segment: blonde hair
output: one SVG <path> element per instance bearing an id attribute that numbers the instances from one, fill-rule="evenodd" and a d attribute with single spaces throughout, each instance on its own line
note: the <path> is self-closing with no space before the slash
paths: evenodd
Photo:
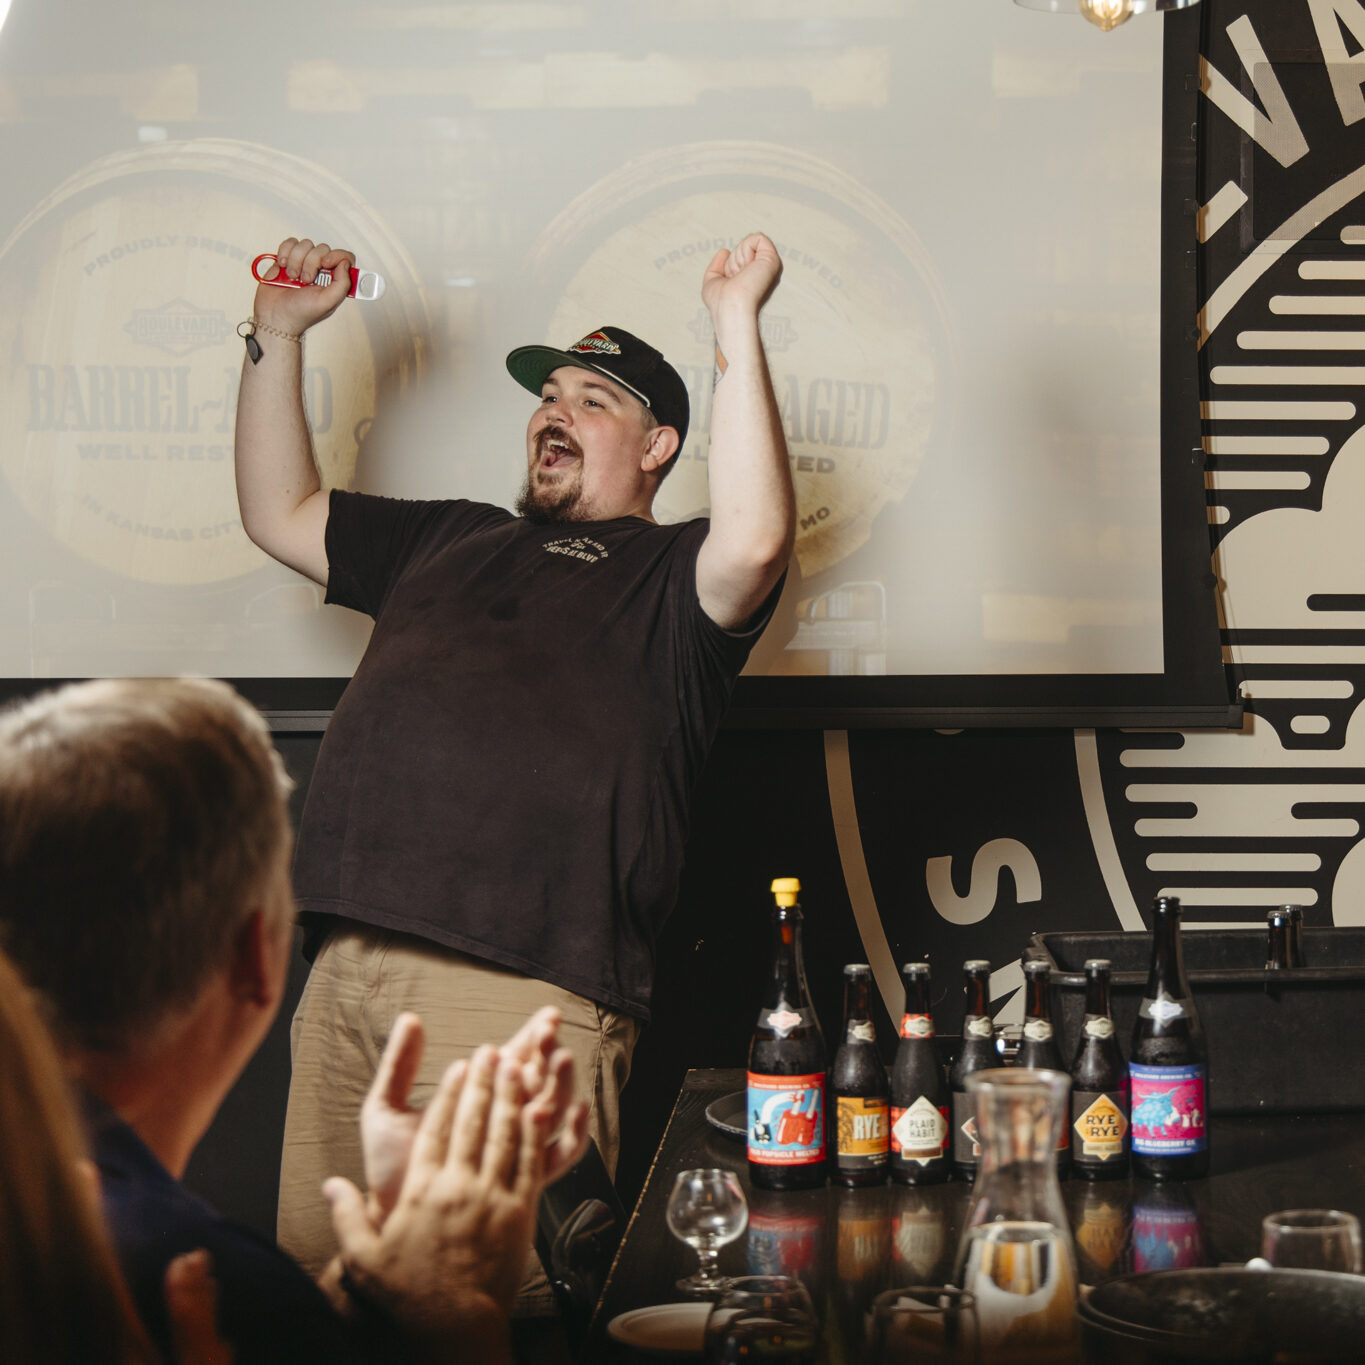
<path id="1" fill-rule="evenodd" d="M 24 984 L 4 955 L 0 955 L 0 1359 L 12 1365 L 83 1365 L 94 1360 L 136 1365 L 157 1360 L 135 1315 L 95 1202 L 95 1191 L 78 1169 L 85 1150 L 55 1047 L 43 1027 Z"/>
<path id="2" fill-rule="evenodd" d="M 49 1006 L 51 1025 L 61 1045 L 99 1052 L 122 1052 L 174 1011 L 192 1004 L 211 974 L 227 961 L 232 936 L 263 893 L 289 836 L 287 797 L 291 785 L 262 717 L 226 684 L 206 679 L 96 680 L 60 687 L 0 715 L 0 944 Z"/>

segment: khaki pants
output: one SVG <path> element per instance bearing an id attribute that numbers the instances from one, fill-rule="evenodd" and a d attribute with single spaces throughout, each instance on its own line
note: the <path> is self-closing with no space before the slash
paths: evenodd
<path id="1" fill-rule="evenodd" d="M 482 1043 L 502 1044 L 539 1006 L 554 1005 L 561 1011 L 560 1043 L 574 1053 L 579 1096 L 590 1102 L 589 1128 L 610 1173 L 614 1174 L 619 1147 L 619 1099 L 641 1023 L 560 988 L 410 936 L 356 924 L 331 932 L 316 958 L 291 1026 L 292 1071 L 283 1145 L 278 1221 L 278 1242 L 314 1276 L 337 1251 L 329 1209 L 319 1190 L 327 1176 L 342 1175 L 365 1188 L 358 1126 L 359 1112 L 395 1016 L 405 1009 L 418 1013 L 425 1027 L 426 1048 L 412 1095 L 413 1107 L 425 1106 L 449 1062 L 469 1055 Z"/>

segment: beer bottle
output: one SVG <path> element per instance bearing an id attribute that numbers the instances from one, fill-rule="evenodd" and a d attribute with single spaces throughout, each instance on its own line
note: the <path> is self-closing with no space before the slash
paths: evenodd
<path id="1" fill-rule="evenodd" d="M 773 966 L 749 1050 L 747 1074 L 747 1155 L 750 1180 L 756 1188 L 775 1190 L 805 1189 L 825 1183 L 825 1123 L 826 1048 L 809 993 L 803 967 L 798 879 L 774 879 L 771 889 L 775 897 Z"/>
<path id="2" fill-rule="evenodd" d="M 1207 1173 L 1209 1158 L 1207 1127 L 1207 1048 L 1199 1014 L 1185 973 L 1180 932 L 1180 901 L 1174 897 L 1161 897 L 1155 901 L 1151 966 L 1135 1026 L 1130 1056 L 1132 1169 L 1136 1177 L 1156 1180 L 1195 1178 Z"/>
<path id="3" fill-rule="evenodd" d="M 980 1153 L 974 1098 L 966 1090 L 966 1079 L 976 1071 L 998 1067 L 1000 1063 L 995 1044 L 994 1028 L 989 1009 L 990 962 L 983 960 L 968 960 L 964 965 L 966 1002 L 961 1049 L 953 1064 L 950 1075 L 952 1142 L 952 1166 L 955 1174 L 969 1180 L 974 1177 Z"/>
<path id="4" fill-rule="evenodd" d="M 1046 1069 L 1067 1075 L 1051 1019 L 1049 994 L 1050 966 L 1045 960 L 1030 960 L 1023 963 L 1026 982 L 1026 1013 L 1023 1033 L 1015 1065 L 1028 1069 Z M 1071 1164 L 1070 1123 L 1064 1122 L 1059 1133 L 1056 1160 L 1059 1177 L 1068 1174 Z"/>
<path id="5" fill-rule="evenodd" d="M 1271 910 L 1267 915 L 1267 952 L 1265 966 L 1266 970 L 1275 970 L 1291 968 L 1290 949 L 1290 939 L 1291 921 L 1286 907 L 1281 906 Z"/>
<path id="6" fill-rule="evenodd" d="M 910 1185 L 933 1184 L 946 1180 L 949 1173 L 948 1145 L 950 1098 L 945 1071 L 936 1040 L 930 1004 L 930 968 L 928 962 L 909 962 L 902 967 L 906 1003 L 899 1030 L 900 1038 L 891 1077 L 891 1176 L 897 1183 Z"/>
<path id="7" fill-rule="evenodd" d="M 1267 913 L 1267 951 L 1266 970 L 1272 970 L 1303 966 L 1301 943 L 1302 909 L 1296 905 L 1284 904 L 1273 909 Z"/>
<path id="8" fill-rule="evenodd" d="M 1305 963 L 1302 948 L 1303 911 L 1299 905 L 1287 905 L 1282 908 L 1289 914 L 1289 962 L 1291 967 L 1303 967 Z"/>
<path id="9" fill-rule="evenodd" d="M 888 1077 L 877 1048 L 875 1026 L 870 1011 L 871 968 L 865 964 L 845 965 L 844 1037 L 835 1054 L 830 1081 L 835 1113 L 834 1160 L 831 1178 L 840 1185 L 859 1186 L 882 1183 L 886 1178 L 890 1137 Z"/>
<path id="10" fill-rule="evenodd" d="M 1084 965 L 1086 980 L 1085 1018 L 1071 1067 L 1071 1126 L 1073 1133 L 1073 1172 L 1089 1180 L 1117 1179 L 1128 1175 L 1130 1108 L 1128 1072 L 1121 1053 L 1110 1006 L 1111 963 L 1106 959 L 1088 959 Z"/>

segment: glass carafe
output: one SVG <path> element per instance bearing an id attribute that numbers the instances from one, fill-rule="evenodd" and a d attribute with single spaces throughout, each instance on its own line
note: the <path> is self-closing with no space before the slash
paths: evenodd
<path id="1" fill-rule="evenodd" d="M 975 1073 L 966 1083 L 975 1100 L 981 1155 L 957 1260 L 957 1282 L 975 1295 L 983 1365 L 1058 1365 L 1079 1360 L 1079 1330 L 1076 1315 L 1077 1279 L 1074 1246 L 1060 1190 L 1055 1159 L 1059 1131 L 1069 1112 L 1069 1077 L 1052 1070 L 991 1069 Z"/>

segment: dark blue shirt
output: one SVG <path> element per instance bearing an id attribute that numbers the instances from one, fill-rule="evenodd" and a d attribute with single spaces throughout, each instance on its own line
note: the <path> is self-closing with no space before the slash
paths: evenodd
<path id="1" fill-rule="evenodd" d="M 201 1247 L 209 1252 L 218 1286 L 220 1332 L 236 1351 L 236 1365 L 349 1362 L 357 1358 L 346 1326 L 308 1275 L 274 1243 L 223 1216 L 173 1178 L 132 1129 L 98 1099 L 86 1095 L 85 1104 L 93 1157 L 100 1172 L 103 1210 L 124 1275 L 141 1318 L 168 1361 L 173 1360 L 162 1286 L 166 1267 L 177 1256 Z"/>

